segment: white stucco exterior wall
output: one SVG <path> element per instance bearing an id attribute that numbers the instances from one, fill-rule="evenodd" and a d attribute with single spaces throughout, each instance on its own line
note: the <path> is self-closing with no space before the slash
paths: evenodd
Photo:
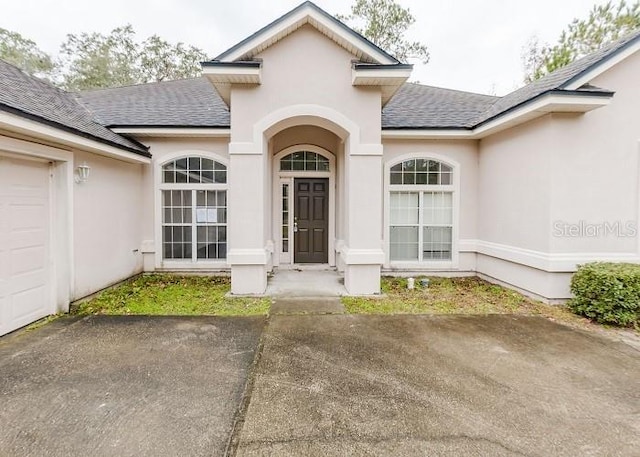
<path id="1" fill-rule="evenodd" d="M 640 134 L 640 93 L 636 80 L 640 70 L 640 54 L 628 58 L 591 81 L 592 85 L 615 91 L 614 99 L 609 105 L 585 114 L 550 114 L 531 122 L 486 138 L 480 142 L 479 230 L 477 270 L 481 274 L 550 300 L 570 298 L 569 281 L 578 264 L 599 260 L 640 262 L 638 242 L 638 222 L 640 210 L 639 172 Z M 603 225 L 609 223 L 622 233 L 606 233 Z"/>
<path id="2" fill-rule="evenodd" d="M 640 207 L 640 191 L 638 187 L 640 172 L 640 87 L 637 82 L 640 71 L 640 53 L 636 53 L 593 80 L 591 84 L 615 91 L 615 95 L 610 105 L 582 116 L 553 115 L 556 150 L 552 162 L 553 180 L 552 220 L 579 227 L 573 230 L 574 234 L 551 237 L 551 252 L 572 253 L 580 257 L 591 254 L 606 258 L 634 256 L 640 261 L 637 232 Z M 606 223 L 619 226 L 610 233 L 596 227 Z"/>
<path id="3" fill-rule="evenodd" d="M 132 276 L 142 271 L 142 254 L 140 253 L 143 221 L 143 208 L 142 165 L 128 163 L 94 154 L 74 152 L 74 168 L 85 162 L 91 167 L 89 181 L 73 186 L 73 239 L 74 271 L 72 300 L 78 299 Z"/>

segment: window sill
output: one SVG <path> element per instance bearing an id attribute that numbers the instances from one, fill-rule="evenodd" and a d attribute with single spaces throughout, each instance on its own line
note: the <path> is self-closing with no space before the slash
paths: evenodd
<path id="1" fill-rule="evenodd" d="M 392 261 L 386 264 L 384 268 L 404 270 L 432 270 L 436 271 L 443 270 L 457 270 L 459 267 L 458 263 L 451 260 L 447 260 L 445 261 L 428 261 L 420 262 L 396 261 Z"/>
<path id="2" fill-rule="evenodd" d="M 199 261 L 185 260 L 162 260 L 159 269 L 182 270 L 188 271 L 191 270 L 198 270 L 215 269 L 217 270 L 230 268 L 225 258 L 222 260 L 203 260 Z"/>

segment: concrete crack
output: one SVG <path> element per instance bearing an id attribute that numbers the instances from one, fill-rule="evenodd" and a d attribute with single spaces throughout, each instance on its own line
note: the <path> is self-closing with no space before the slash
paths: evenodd
<path id="1" fill-rule="evenodd" d="M 270 321 L 270 316 L 267 316 L 264 327 L 261 334 L 253 361 L 249 369 L 240 403 L 235 415 L 233 424 L 224 455 L 227 457 L 233 457 L 236 455 L 242 430 L 244 426 L 246 415 L 253 393 L 257 373 L 257 368 L 261 358 L 264 346 L 264 340 L 266 336 Z"/>

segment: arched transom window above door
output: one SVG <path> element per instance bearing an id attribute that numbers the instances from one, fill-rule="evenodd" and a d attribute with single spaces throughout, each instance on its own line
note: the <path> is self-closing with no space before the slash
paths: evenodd
<path id="1" fill-rule="evenodd" d="M 330 171 L 330 163 L 329 159 L 318 153 L 309 151 L 297 151 L 287 155 L 280 159 L 280 171 Z"/>

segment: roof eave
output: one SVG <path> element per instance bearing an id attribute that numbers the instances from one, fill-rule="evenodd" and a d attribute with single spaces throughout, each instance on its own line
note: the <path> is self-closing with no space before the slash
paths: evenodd
<path id="1" fill-rule="evenodd" d="M 152 137 L 194 138 L 230 138 L 230 127 L 183 126 L 120 126 L 110 128 L 113 132 L 130 136 L 143 138 Z"/>
<path id="2" fill-rule="evenodd" d="M 0 110 L 0 129 L 14 132 L 91 152 L 129 162 L 138 163 L 149 163 L 151 156 L 146 146 L 141 145 L 144 150 L 127 147 L 48 120 L 3 105 Z"/>
<path id="3" fill-rule="evenodd" d="M 504 126 L 516 120 L 523 119 L 521 123 L 552 112 L 562 112 L 585 113 L 609 104 L 615 93 L 607 90 L 597 91 L 561 90 L 555 89 L 540 94 L 493 116 L 479 122 L 472 128 L 476 133 L 493 131 L 494 127 L 499 127 L 502 131 Z"/>
<path id="4" fill-rule="evenodd" d="M 444 139 L 459 140 L 465 140 L 474 139 L 474 135 L 472 130 L 466 128 L 450 127 L 430 127 L 398 128 L 391 127 L 382 129 L 382 140 L 440 140 Z"/>
<path id="5" fill-rule="evenodd" d="M 551 113 L 574 113 L 583 114 L 608 105 L 615 94 L 610 91 L 575 91 L 553 90 L 525 102 L 477 124 L 473 128 L 463 127 L 395 128 L 384 128 L 382 134 L 384 139 L 481 139 Z"/>

